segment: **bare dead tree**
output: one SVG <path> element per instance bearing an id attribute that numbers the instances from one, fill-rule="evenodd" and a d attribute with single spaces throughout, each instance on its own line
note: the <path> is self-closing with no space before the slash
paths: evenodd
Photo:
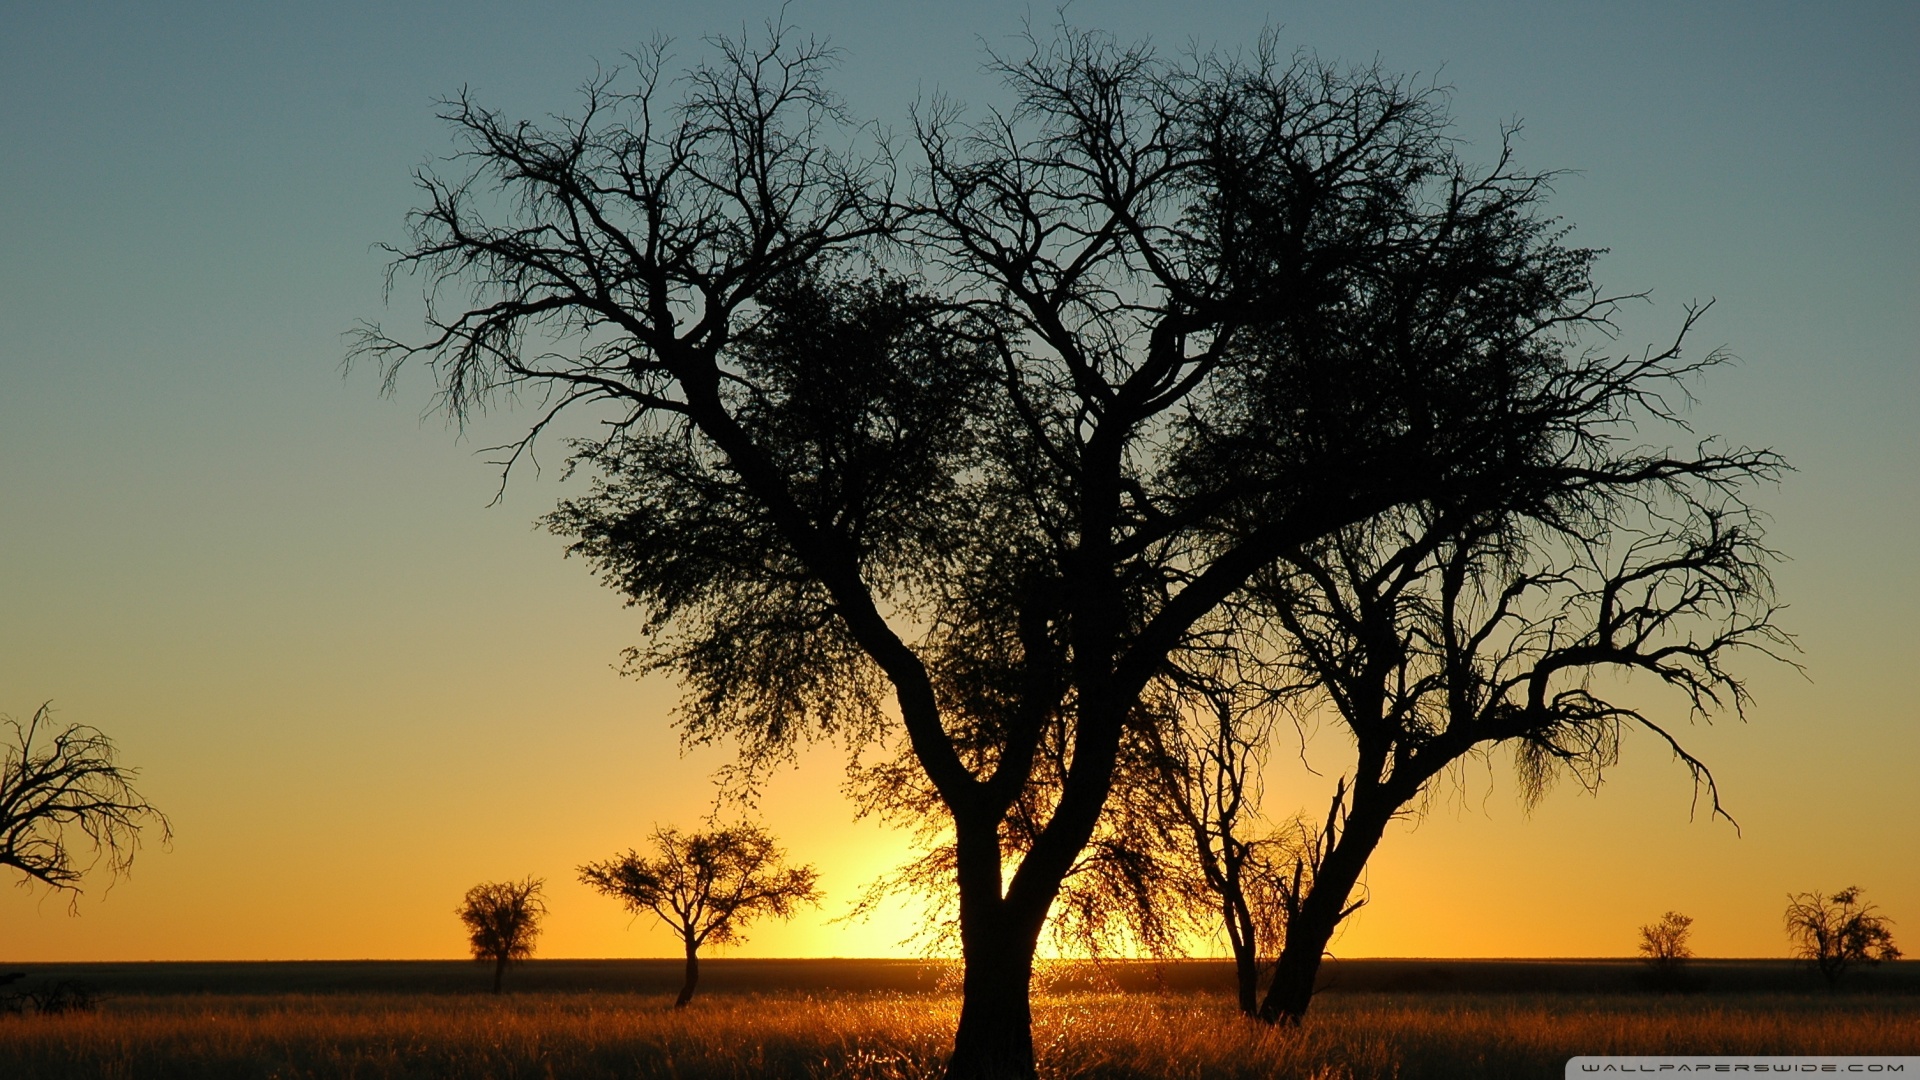
<path id="1" fill-rule="evenodd" d="M 510 964 L 530 958 L 540 929 L 539 922 L 548 913 L 542 894 L 543 880 L 529 876 L 525 880 L 477 884 L 468 891 L 456 913 L 468 931 L 470 948 L 476 961 L 493 963 L 492 993 L 501 994 L 504 974 Z"/>
<path id="2" fill-rule="evenodd" d="M 579 867 L 580 881 L 620 901 L 633 913 L 651 912 L 681 938 L 685 957 L 684 982 L 673 1007 L 684 1008 L 694 995 L 699 979 L 698 951 L 704 945 L 726 945 L 744 941 L 746 925 L 763 917 L 790 919 L 802 903 L 818 904 L 817 872 L 811 865 L 784 866 L 784 854 L 766 830 L 754 824 L 742 824 L 706 832 L 684 833 L 670 827 L 653 830 L 654 856 L 645 857 L 630 849 L 624 856 Z"/>
<path id="3" fill-rule="evenodd" d="M 117 749 L 106 735 L 93 727 L 75 724 L 53 731 L 50 702 L 42 704 L 24 725 L 10 717 L 2 718 L 13 734 L 0 761 L 0 863 L 24 874 L 22 885 L 39 882 L 78 898 L 81 880 L 93 867 L 105 862 L 110 878 L 129 873 L 144 828 L 157 827 L 163 844 L 171 841 L 170 821 L 133 788 L 139 770 L 119 765 Z M 79 861 L 71 844 L 76 833 L 92 851 L 91 860 Z"/>
<path id="4" fill-rule="evenodd" d="M 1580 486 L 1622 412 L 1674 373 L 1664 356 L 1639 366 L 1599 363 L 1578 342 L 1612 311 L 1591 280 L 1593 257 L 1540 212 L 1550 178 L 1518 169 L 1505 149 L 1483 170 L 1459 159 L 1440 95 L 1383 73 L 1279 56 L 1270 37 L 1248 55 L 1167 57 L 1066 28 L 997 63 L 1011 104 L 972 121 L 937 101 L 916 116 L 911 189 L 890 146 L 866 139 L 825 87 L 829 50 L 777 28 L 764 45 L 718 40 L 718 58 L 670 84 L 658 50 L 587 86 L 576 115 L 544 125 L 512 121 L 459 97 L 443 114 L 466 142 L 451 179 L 426 169 L 412 235 L 393 268 L 426 279 L 432 331 L 413 345 L 368 327 L 359 347 L 392 381 L 410 360 L 429 364 L 456 419 L 509 392 L 542 403 L 507 467 L 561 414 L 588 404 L 608 426 L 575 456 L 597 487 L 548 519 L 648 620 L 634 666 L 680 677 L 686 737 L 735 740 L 748 772 L 811 737 L 902 741 L 951 832 L 965 982 L 950 1076 L 1033 1076 L 1029 981 L 1046 918 L 1099 830 L 1150 684 L 1256 579 L 1356 522 L 1523 476 Z M 1649 479 L 1708 466 L 1653 457 L 1640 466 Z"/>

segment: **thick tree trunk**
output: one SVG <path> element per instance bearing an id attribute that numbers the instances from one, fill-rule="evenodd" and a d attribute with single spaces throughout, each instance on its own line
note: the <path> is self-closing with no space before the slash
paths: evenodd
<path id="1" fill-rule="evenodd" d="M 504 974 L 508 961 L 505 956 L 496 957 L 492 985 L 492 993 L 496 995 L 501 993 Z"/>
<path id="2" fill-rule="evenodd" d="M 951 1058 L 945 1075 L 952 1080 L 1031 1080 L 1036 1074 L 1032 1037 L 1030 983 L 1035 940 L 1008 928 L 1005 918 L 991 920 L 999 926 L 963 932 L 964 969 L 963 1000 Z"/>
<path id="3" fill-rule="evenodd" d="M 688 941 L 685 946 L 685 959 L 683 985 L 674 1003 L 674 1009 L 684 1008 L 695 994 L 699 976 L 699 970 L 696 944 Z"/>
<path id="4" fill-rule="evenodd" d="M 964 971 L 961 1012 L 946 1076 L 951 1080 L 1031 1080 L 1036 1076 L 1030 996 L 1034 952 L 1048 910 L 1071 861 L 1043 848 L 1071 841 L 1076 852 L 1084 837 L 1053 835 L 1029 850 L 1011 886 L 1003 894 L 999 821 L 984 814 L 970 819 L 955 815 L 957 864 Z"/>
<path id="5" fill-rule="evenodd" d="M 1392 813 L 1392 808 L 1363 806 L 1356 794 L 1354 811 L 1345 821 L 1345 829 L 1317 872 L 1297 915 L 1288 920 L 1285 941 L 1272 982 L 1260 1007 L 1259 1018 L 1268 1023 L 1298 1024 L 1305 1015 L 1313 997 L 1318 972 L 1327 945 L 1342 918 L 1355 885 L 1382 836 Z"/>
<path id="6" fill-rule="evenodd" d="M 1083 699 L 1072 764 L 1050 821 L 1027 851 L 1003 892 L 1001 830 L 1012 792 L 1000 804 L 984 801 L 968 808 L 954 807 L 956 869 L 964 965 L 962 1009 L 946 1076 L 952 1080 L 1032 1080 L 1037 1074 L 1033 1049 L 1030 986 L 1034 955 L 1041 929 L 1062 883 L 1093 831 L 1111 787 L 1124 711 L 1103 711 Z"/>
<path id="7" fill-rule="evenodd" d="M 1323 912 L 1316 911 L 1311 919 L 1303 909 L 1300 917 L 1289 921 L 1285 945 L 1276 967 L 1273 981 L 1259 1010 L 1260 1019 L 1268 1023 L 1297 1024 L 1305 1015 L 1311 1002 L 1320 963 L 1338 921 Z M 1319 893 L 1322 887 L 1316 882 L 1314 892 Z M 1343 889 L 1340 895 L 1343 903 L 1346 893 Z"/>

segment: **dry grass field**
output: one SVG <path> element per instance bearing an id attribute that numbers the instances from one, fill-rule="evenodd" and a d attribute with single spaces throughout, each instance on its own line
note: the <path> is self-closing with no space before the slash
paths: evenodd
<path id="1" fill-rule="evenodd" d="M 494 999 L 477 969 L 453 965 L 123 965 L 90 971 L 104 998 L 92 1013 L 0 1015 L 0 1076 L 25 1080 L 80 1077 L 413 1078 L 420 1077 L 903 1078 L 937 1076 L 958 1005 L 921 964 L 718 962 L 712 991 L 678 1014 L 660 984 L 669 965 L 536 963 L 521 971 L 517 991 Z M 1221 972 L 1207 964 L 1132 970 L 1094 990 L 1078 979 L 1059 981 L 1038 999 L 1036 1036 L 1044 1077 L 1558 1077 L 1566 1058 L 1577 1053 L 1920 1053 L 1920 1001 L 1914 971 L 1882 972 L 1873 991 L 1835 994 L 1769 988 L 1791 972 L 1777 965 L 1718 966 L 1719 987 L 1679 996 L 1580 987 L 1631 967 L 1348 963 L 1344 987 L 1325 993 L 1299 1031 L 1271 1031 L 1238 1019 L 1225 996 L 1202 987 Z M 1502 989 L 1516 979 L 1555 982 L 1570 989 Z"/>

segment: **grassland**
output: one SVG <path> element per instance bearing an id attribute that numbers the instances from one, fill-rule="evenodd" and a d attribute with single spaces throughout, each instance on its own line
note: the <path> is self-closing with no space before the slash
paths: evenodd
<path id="1" fill-rule="evenodd" d="M 463 1078 L 468 1077 L 807 1077 L 902 1078 L 936 1076 L 958 1004 L 930 966 L 906 963 L 721 961 L 710 964 L 709 990 L 683 1013 L 670 1009 L 670 964 L 563 962 L 527 965 L 508 996 L 485 995 L 483 972 L 453 964 L 107 965 L 64 969 L 62 975 L 89 979 L 104 996 L 91 1013 L 0 1016 L 0 1077 L 28 1079 L 81 1077 Z M 1576 1053 L 1920 1053 L 1920 966 L 1903 964 L 1849 994 L 1773 985 L 1801 973 L 1781 965 L 1703 965 L 1701 993 L 1663 995 L 1632 990 L 1630 965 L 1351 962 L 1340 969 L 1302 1030 L 1272 1031 L 1241 1021 L 1215 987 L 1222 972 L 1213 965 L 1133 966 L 1056 979 L 1037 999 L 1036 1038 L 1044 1075 L 1051 1077 L 1558 1077 L 1566 1058 Z"/>

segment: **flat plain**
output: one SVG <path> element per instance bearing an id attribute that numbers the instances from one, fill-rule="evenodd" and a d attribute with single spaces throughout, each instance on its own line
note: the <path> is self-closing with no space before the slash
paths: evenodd
<path id="1" fill-rule="evenodd" d="M 90 1012 L 0 1014 L 0 1077 L 523 1078 L 937 1077 L 958 1008 L 949 966 L 910 960 L 704 961 L 702 993 L 686 1011 L 671 1010 L 677 961 L 533 961 L 514 970 L 502 996 L 486 994 L 487 974 L 478 965 L 429 961 L 7 965 L 26 974 L 16 988 L 66 981 L 88 986 L 99 999 Z M 1688 992 L 1655 992 L 1640 985 L 1638 965 L 1624 961 L 1361 961 L 1332 962 L 1309 1020 L 1298 1030 L 1270 1030 L 1238 1018 L 1226 993 L 1227 965 L 1207 961 L 1060 966 L 1043 970 L 1036 991 L 1036 1043 L 1043 1077 L 1203 1078 L 1559 1077 L 1568 1056 L 1598 1053 L 1920 1053 L 1920 961 L 1885 965 L 1831 994 L 1803 967 L 1767 961 L 1698 962 Z"/>

